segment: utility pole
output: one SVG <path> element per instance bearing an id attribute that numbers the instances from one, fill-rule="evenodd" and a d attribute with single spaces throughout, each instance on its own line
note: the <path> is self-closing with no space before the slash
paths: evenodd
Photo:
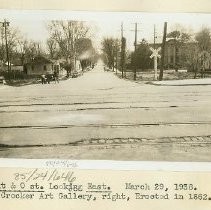
<path id="1" fill-rule="evenodd" d="M 137 46 L 137 23 L 135 23 L 135 40 L 134 44 L 135 50 L 136 52 Z"/>
<path id="2" fill-rule="evenodd" d="M 124 37 L 123 32 L 124 31 L 123 26 L 123 21 L 121 24 L 121 65 L 122 79 L 124 76 L 124 72 L 125 70 L 125 74 L 126 76 L 125 65 L 125 54 L 126 40 Z"/>
<path id="3" fill-rule="evenodd" d="M 10 64 L 9 57 L 8 42 L 7 37 L 7 28 L 9 25 L 11 23 L 5 20 L 3 21 L 5 22 L 0 22 L 4 28 L 5 40 L 6 54 L 6 58 L 8 70 L 9 73 L 10 69 L 10 65 L 9 62 Z"/>
<path id="4" fill-rule="evenodd" d="M 136 53 L 137 47 L 137 23 L 135 23 L 135 37 L 134 48 L 135 48 L 134 52 Z M 136 66 L 135 64 L 134 73 L 134 80 L 136 80 L 136 74 L 137 68 L 136 70 Z"/>
<path id="5" fill-rule="evenodd" d="M 156 25 L 154 23 L 154 50 L 156 47 L 156 37 L 157 39 L 156 32 Z"/>
<path id="6" fill-rule="evenodd" d="M 119 48 L 118 43 L 118 39 L 116 39 L 116 73 L 117 75 L 118 67 L 118 46 Z"/>
<path id="7" fill-rule="evenodd" d="M 126 38 L 124 37 L 122 37 L 121 44 L 121 64 L 122 78 L 124 77 L 124 72 L 125 74 L 125 78 L 126 76 L 125 61 L 126 57 L 126 51 L 125 53 L 126 49 Z"/>
<path id="8" fill-rule="evenodd" d="M 167 22 L 164 23 L 164 28 L 163 39 L 161 53 L 161 64 L 159 78 L 160 82 L 163 78 L 164 63 L 165 49 L 166 40 L 167 28 Z"/>
<path id="9" fill-rule="evenodd" d="M 136 21 L 135 25 L 135 29 L 134 32 L 135 30 L 135 35 L 134 48 L 134 54 L 136 54 L 137 46 L 137 34 L 138 30 L 137 27 L 138 29 L 138 24 Z M 136 72 L 137 70 L 136 63 L 134 63 L 134 80 L 136 80 Z"/>
<path id="10" fill-rule="evenodd" d="M 121 40 L 123 37 L 123 30 L 124 32 L 123 25 L 123 21 L 121 24 Z"/>
<path id="11" fill-rule="evenodd" d="M 122 50 L 122 44 L 123 46 L 122 42 L 124 34 L 123 36 L 124 29 L 123 26 L 123 22 L 121 22 L 121 30 L 120 31 L 121 35 L 120 42 L 121 40 L 121 45 L 119 46 L 117 42 L 116 49 L 116 75 L 117 73 L 118 68 L 117 70 L 118 62 L 118 47 L 120 47 L 121 48 L 120 55 L 121 55 L 120 66 L 119 67 L 121 68 L 122 76 L 123 78 L 123 74 L 122 59 L 122 52 L 123 54 Z M 118 43 L 118 38 L 117 41 Z"/>
<path id="12" fill-rule="evenodd" d="M 123 25 L 123 21 L 121 24 L 121 65 L 122 79 L 123 77 L 123 72 L 124 70 L 123 61 L 124 63 L 123 58 L 123 52 L 124 54 L 123 49 L 123 35 L 124 37 L 123 30 L 124 32 Z"/>

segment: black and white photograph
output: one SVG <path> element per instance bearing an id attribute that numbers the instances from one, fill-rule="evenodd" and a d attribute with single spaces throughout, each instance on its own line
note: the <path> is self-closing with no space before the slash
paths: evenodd
<path id="1" fill-rule="evenodd" d="M 0 158 L 24 158 L 36 159 L 45 158 L 68 159 L 116 160 L 141 161 L 206 161 L 211 161 L 211 18 L 211 14 L 195 13 L 164 13 L 142 12 L 65 11 L 35 10 L 5 10 L 1 9 L 0 15 Z"/>

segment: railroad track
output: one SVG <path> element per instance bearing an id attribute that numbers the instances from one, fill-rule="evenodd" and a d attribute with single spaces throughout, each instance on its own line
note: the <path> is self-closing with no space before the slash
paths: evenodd
<path id="1" fill-rule="evenodd" d="M 142 144 L 146 145 L 155 144 L 183 144 L 198 145 L 200 144 L 211 145 L 211 135 L 206 135 L 208 136 L 191 136 L 173 137 L 153 138 L 103 138 L 99 139 L 97 138 L 87 139 L 83 139 L 79 141 L 69 143 L 59 144 L 42 144 L 26 145 L 28 144 L 22 145 L 15 145 L 0 144 L 0 148 L 19 148 L 44 147 L 48 147 L 69 146 L 75 146 L 96 145 L 112 145 L 133 144 Z"/>

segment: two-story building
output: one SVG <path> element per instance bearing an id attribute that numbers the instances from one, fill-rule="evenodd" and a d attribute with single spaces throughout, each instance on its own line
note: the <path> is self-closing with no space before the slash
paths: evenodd
<path id="1" fill-rule="evenodd" d="M 165 47 L 165 55 L 164 59 L 165 67 L 166 69 L 179 68 L 185 68 L 187 67 L 188 55 L 191 52 L 189 51 L 193 51 L 197 46 L 197 43 L 195 42 L 190 42 L 182 44 L 175 43 L 175 40 L 171 39 L 167 41 Z M 153 44 L 149 44 L 150 47 L 155 48 L 161 47 L 163 45 L 160 43 L 156 43 L 155 45 Z"/>

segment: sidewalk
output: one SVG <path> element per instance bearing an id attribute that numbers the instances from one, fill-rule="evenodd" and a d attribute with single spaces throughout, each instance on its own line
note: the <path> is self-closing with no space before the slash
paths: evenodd
<path id="1" fill-rule="evenodd" d="M 192 79 L 180 80 L 176 80 L 160 81 L 154 81 L 147 83 L 150 84 L 156 85 L 169 86 L 184 86 L 201 85 L 211 85 L 211 78 L 205 78 L 201 79 Z"/>

